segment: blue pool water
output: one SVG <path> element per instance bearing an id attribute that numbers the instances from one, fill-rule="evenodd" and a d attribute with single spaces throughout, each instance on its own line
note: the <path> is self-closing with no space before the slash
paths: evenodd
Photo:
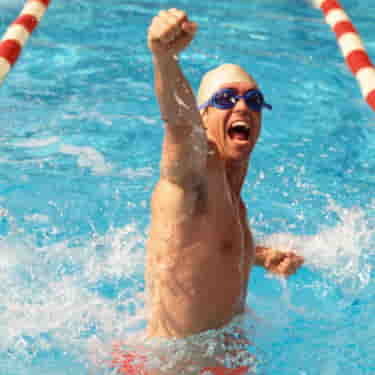
<path id="1" fill-rule="evenodd" d="M 151 58 L 146 46 L 146 30 L 151 19 L 160 9 L 174 7 L 185 9 L 200 26 L 196 40 L 181 58 L 181 65 L 195 90 L 204 72 L 224 62 L 240 63 L 255 76 L 274 110 L 264 114 L 262 135 L 254 154 L 243 194 L 258 242 L 296 250 L 306 256 L 306 265 L 286 282 L 270 277 L 261 269 L 254 269 L 247 300 L 258 320 L 255 342 L 263 356 L 266 374 L 289 375 L 368 375 L 375 373 L 374 255 L 375 243 L 375 116 L 361 98 L 357 84 L 345 67 L 333 35 L 323 20 L 321 13 L 304 0 L 251 0 L 219 1 L 177 0 L 173 1 L 55 0 L 1 90 L 0 121 L 0 375 L 84 375 L 90 369 L 99 349 L 114 340 L 142 330 L 145 326 L 143 274 L 146 238 L 149 224 L 149 198 L 157 178 L 163 129 L 153 92 Z M 341 0 L 362 35 L 371 56 L 375 59 L 375 4 L 373 0 Z M 17 15 L 24 2 L 19 0 L 0 0 L 0 23 L 2 33 Z"/>

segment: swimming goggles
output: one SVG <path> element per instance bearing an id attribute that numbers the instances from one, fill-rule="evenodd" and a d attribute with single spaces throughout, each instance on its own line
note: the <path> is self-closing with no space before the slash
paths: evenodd
<path id="1" fill-rule="evenodd" d="M 248 91 L 243 95 L 238 95 L 237 90 L 230 88 L 224 88 L 214 93 L 210 99 L 198 107 L 200 110 L 205 108 L 211 106 L 221 109 L 230 109 L 234 107 L 238 101 L 242 98 L 244 99 L 249 109 L 256 112 L 260 112 L 263 107 L 271 110 L 272 106 L 264 101 L 263 93 L 257 89 L 253 89 Z"/>

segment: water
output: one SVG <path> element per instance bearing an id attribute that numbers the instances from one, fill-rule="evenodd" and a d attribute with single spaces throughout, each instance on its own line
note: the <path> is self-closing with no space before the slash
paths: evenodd
<path id="1" fill-rule="evenodd" d="M 248 299 L 257 327 L 255 342 L 262 353 L 267 374 L 308 375 L 369 375 L 375 373 L 374 248 L 375 125 L 373 114 L 361 98 L 358 87 L 345 66 L 332 34 L 318 11 L 302 0 L 205 1 L 168 1 L 60 0 L 53 3 L 15 68 L 1 89 L 0 210 L 0 375 L 75 375 L 86 374 L 101 347 L 104 351 L 113 340 L 138 333 L 145 327 L 144 298 L 144 247 L 149 224 L 149 197 L 158 176 L 158 167 L 163 130 L 152 86 L 152 68 L 150 55 L 146 47 L 146 29 L 153 15 L 163 8 L 176 7 L 185 9 L 200 26 L 198 37 L 180 61 L 195 90 L 204 72 L 224 62 L 239 63 L 249 70 L 259 82 L 274 111 L 265 114 L 262 135 L 254 154 L 243 194 L 258 242 L 297 250 L 306 256 L 306 265 L 288 281 L 277 280 L 258 268 L 253 272 Z M 361 33 L 370 55 L 375 59 L 374 23 L 375 5 L 371 0 L 342 2 Z M 24 2 L 0 0 L 1 32 L 16 17 Z"/>

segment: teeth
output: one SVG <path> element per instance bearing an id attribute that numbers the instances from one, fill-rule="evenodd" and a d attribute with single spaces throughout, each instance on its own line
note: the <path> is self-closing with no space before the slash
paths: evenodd
<path id="1" fill-rule="evenodd" d="M 234 122 L 231 126 L 232 127 L 238 126 L 242 126 L 248 128 L 250 128 L 249 124 L 243 121 L 236 121 L 238 122 Z"/>

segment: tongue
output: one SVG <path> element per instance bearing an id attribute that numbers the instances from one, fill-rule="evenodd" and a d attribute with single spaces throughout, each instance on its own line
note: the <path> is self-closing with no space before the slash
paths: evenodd
<path id="1" fill-rule="evenodd" d="M 232 132 L 231 137 L 232 139 L 239 140 L 247 140 L 247 135 L 243 132 Z"/>

